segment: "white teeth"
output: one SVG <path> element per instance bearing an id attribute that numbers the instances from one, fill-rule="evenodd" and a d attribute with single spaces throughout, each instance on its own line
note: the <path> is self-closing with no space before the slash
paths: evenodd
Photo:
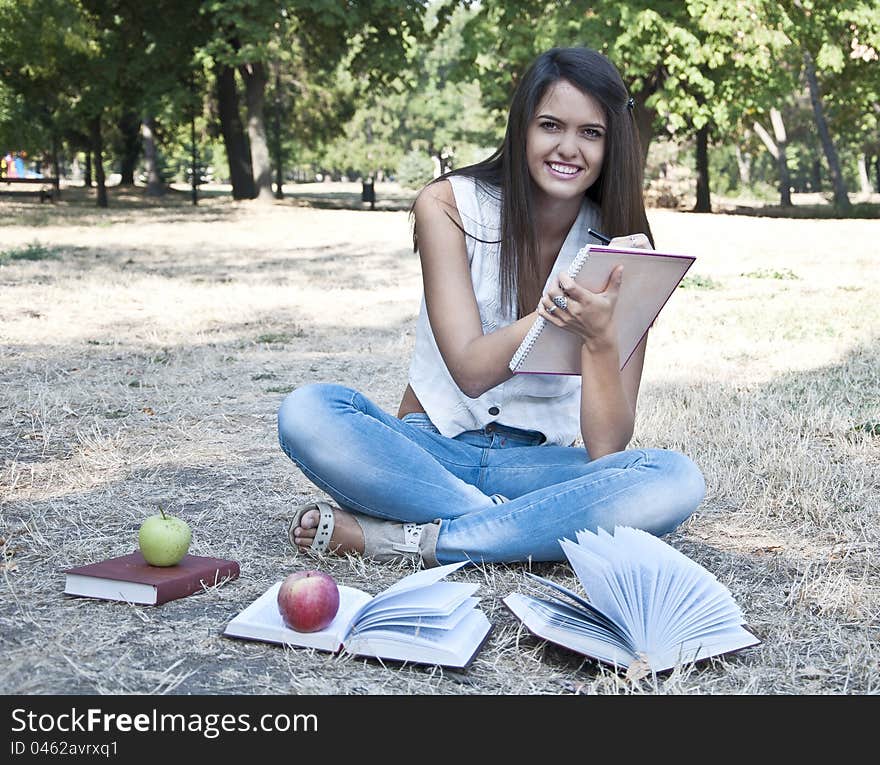
<path id="1" fill-rule="evenodd" d="M 557 172 L 568 175 L 572 175 L 578 172 L 579 168 L 566 165 L 555 164 L 551 162 L 552 163 L 548 163 L 551 168 L 552 169 Z"/>

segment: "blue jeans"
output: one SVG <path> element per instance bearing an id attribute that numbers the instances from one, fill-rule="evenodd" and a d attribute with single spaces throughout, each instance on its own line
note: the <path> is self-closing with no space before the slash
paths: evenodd
<path id="1" fill-rule="evenodd" d="M 421 523 L 442 519 L 435 553 L 440 564 L 469 560 L 477 562 L 550 561 L 565 560 L 558 540 L 584 529 L 612 531 L 615 525 L 634 526 L 659 536 L 673 530 L 695 510 L 704 497 L 705 485 L 701 472 L 689 458 L 673 451 L 654 449 L 627 450 L 590 461 L 584 447 L 541 445 L 542 434 L 492 424 L 451 438 L 441 435 L 425 414 L 409 414 L 400 419 L 383 411 L 359 392 L 336 384 L 312 384 L 297 389 L 284 399 L 277 418 L 281 448 L 316 486 L 328 494 L 343 509 L 388 520 Z"/>

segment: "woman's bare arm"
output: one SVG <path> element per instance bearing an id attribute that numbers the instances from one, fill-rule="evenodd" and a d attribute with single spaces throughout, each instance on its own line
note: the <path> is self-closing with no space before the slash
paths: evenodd
<path id="1" fill-rule="evenodd" d="M 579 285 L 568 275 L 557 276 L 557 284 L 543 296 L 537 312 L 547 320 L 577 335 L 581 340 L 581 432 L 585 447 L 591 459 L 626 449 L 634 431 L 637 401 L 646 350 L 647 335 L 641 341 L 623 369 L 619 369 L 619 352 L 614 314 L 621 280 L 626 278 L 620 266 L 611 274 L 603 292 L 595 293 Z M 553 299 L 565 294 L 568 304 L 565 309 L 554 308 Z M 640 246 L 649 247 L 647 237 L 639 236 Z"/>
<path id="2" fill-rule="evenodd" d="M 535 311 L 503 328 L 484 335 L 470 273 L 464 234 L 456 224 L 461 225 L 451 185 L 448 181 L 442 181 L 425 188 L 416 201 L 414 211 L 428 317 L 441 354 L 453 379 L 465 395 L 475 398 L 511 377 L 508 363 L 536 318 Z"/>

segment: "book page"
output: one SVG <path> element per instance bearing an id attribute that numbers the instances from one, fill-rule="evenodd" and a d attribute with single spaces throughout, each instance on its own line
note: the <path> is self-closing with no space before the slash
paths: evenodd
<path id="1" fill-rule="evenodd" d="M 590 602 L 611 619 L 630 637 L 630 641 L 635 644 L 632 625 L 633 619 L 632 609 L 625 593 L 613 574 L 611 563 L 606 558 L 592 552 L 585 547 L 564 539 L 560 543 Z"/>
<path id="2" fill-rule="evenodd" d="M 101 599 L 122 601 L 131 603 L 152 605 L 156 603 L 157 597 L 157 591 L 154 585 L 73 574 L 67 574 L 64 592 L 69 595 Z"/>
<path id="3" fill-rule="evenodd" d="M 470 609 L 469 613 L 451 629 L 412 628 L 397 626 L 371 630 L 355 634 L 346 641 L 345 650 L 352 655 L 427 664 L 434 664 L 453 667 L 464 667 L 469 663 L 490 631 L 491 625 L 483 612 L 477 609 Z"/>
<path id="4" fill-rule="evenodd" d="M 655 671 L 660 671 L 671 668 L 677 665 L 691 662 L 743 649 L 761 643 L 758 638 L 742 626 L 735 625 L 670 647 L 663 651 L 657 651 L 647 655 L 647 660 Z"/>
<path id="5" fill-rule="evenodd" d="M 446 565 L 423 569 L 405 577 L 373 597 L 370 602 L 364 604 L 361 611 L 354 615 L 351 623 L 357 623 L 369 612 L 377 612 L 383 608 L 386 602 L 394 597 L 396 605 L 404 601 L 414 604 L 422 603 L 427 607 L 437 607 L 434 599 L 441 596 L 436 594 L 439 590 L 422 597 L 419 593 L 436 584 L 447 575 L 466 565 L 466 561 Z M 404 593 L 415 593 L 407 600 L 403 597 Z"/>
<path id="6" fill-rule="evenodd" d="M 388 618 L 398 617 L 402 615 L 419 616 L 443 616 L 451 614 L 461 603 L 478 589 L 478 584 L 440 581 L 415 590 L 405 591 L 385 598 L 377 605 L 374 598 L 354 619 L 351 629 L 358 629 L 363 626 L 383 621 Z"/>
<path id="7" fill-rule="evenodd" d="M 387 596 L 405 591 L 427 586 L 439 581 L 455 571 L 466 565 L 467 561 L 454 563 L 420 570 L 403 578 L 375 596 L 374 600 L 380 602 Z"/>
<path id="8" fill-rule="evenodd" d="M 671 668 L 677 660 L 691 661 L 755 644 L 758 640 L 742 626 L 743 614 L 726 587 L 698 563 L 648 532 L 627 527 L 616 527 L 613 535 L 601 529 L 596 533 L 582 531 L 577 534 L 578 546 L 569 542 L 566 551 L 579 574 L 585 566 L 584 548 L 608 562 L 605 575 L 617 582 L 631 602 L 625 614 L 641 622 L 632 631 L 636 652 L 645 655 L 654 671 Z"/>
<path id="9" fill-rule="evenodd" d="M 602 292 L 612 271 L 618 265 L 623 264 L 624 274 L 615 309 L 615 322 L 617 326 L 620 368 L 622 369 L 695 260 L 692 256 L 658 252 L 652 250 L 592 245 L 578 253 L 572 264 L 583 263 L 573 278 L 582 286 L 594 292 Z M 575 335 L 546 321 L 542 317 L 538 317 L 508 364 L 515 374 L 580 374 L 580 344 Z"/>
<path id="10" fill-rule="evenodd" d="M 225 636 L 264 641 L 299 647 L 307 647 L 330 651 L 339 651 L 354 614 L 371 598 L 368 594 L 355 588 L 339 584 L 340 604 L 336 616 L 329 626 L 323 630 L 309 633 L 298 632 L 287 627 L 283 620 L 277 605 L 277 596 L 282 582 L 277 582 L 240 613 L 230 621 L 223 633 Z"/>
<path id="11" fill-rule="evenodd" d="M 562 646 L 613 665 L 626 668 L 637 657 L 621 644 L 618 637 L 598 624 L 590 624 L 584 620 L 578 630 L 559 617 L 563 610 L 548 603 L 517 593 L 512 593 L 503 599 L 504 603 L 523 623 L 533 634 Z"/>
<path id="12" fill-rule="evenodd" d="M 630 639 L 626 632 L 593 605 L 574 592 L 559 584 L 526 571 L 528 576 L 549 588 L 553 593 L 560 593 L 573 602 L 569 602 L 554 594 L 550 594 L 550 600 L 564 608 L 573 608 L 580 614 L 580 618 L 594 624 L 600 625 L 607 632 L 618 636 L 621 643 L 631 648 Z"/>
<path id="13" fill-rule="evenodd" d="M 442 629 L 452 629 L 472 610 L 477 607 L 479 600 L 473 597 L 466 597 L 456 606 L 449 611 L 438 614 L 413 613 L 409 608 L 399 611 L 384 612 L 378 618 L 370 617 L 363 618 L 352 627 L 350 635 L 372 629 L 382 629 L 386 627 L 422 627 Z"/>

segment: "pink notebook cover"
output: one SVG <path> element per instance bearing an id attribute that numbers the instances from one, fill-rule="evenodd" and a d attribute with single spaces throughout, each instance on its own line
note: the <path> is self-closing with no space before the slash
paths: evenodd
<path id="1" fill-rule="evenodd" d="M 603 290 L 614 267 L 621 263 L 624 267 L 623 279 L 615 310 L 620 354 L 620 368 L 623 368 L 695 260 L 694 256 L 639 249 L 632 249 L 599 245 L 591 245 L 582 249 L 575 258 L 569 272 L 578 283 L 595 292 Z M 538 317 L 510 362 L 510 369 L 516 374 L 580 374 L 580 340 L 573 334 Z"/>

